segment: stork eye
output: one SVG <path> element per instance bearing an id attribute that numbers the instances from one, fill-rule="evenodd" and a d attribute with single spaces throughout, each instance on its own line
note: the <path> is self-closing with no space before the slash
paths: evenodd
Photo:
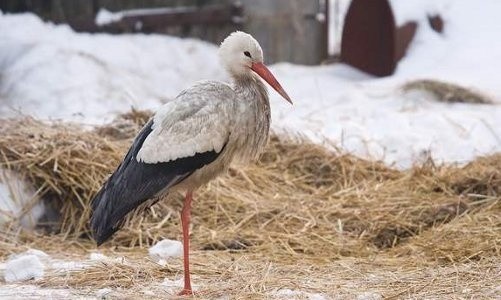
<path id="1" fill-rule="evenodd" d="M 246 56 L 250 58 L 251 58 L 250 52 L 249 51 L 245 51 L 244 54 Z"/>

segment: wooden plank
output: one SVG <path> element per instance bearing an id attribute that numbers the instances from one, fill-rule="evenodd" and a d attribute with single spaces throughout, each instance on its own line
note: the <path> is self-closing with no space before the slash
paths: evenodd
<path id="1" fill-rule="evenodd" d="M 93 1 L 87 0 L 74 0 L 70 1 L 60 0 L 40 0 L 36 1 L 22 0 L 2 0 L 0 3 L 0 9 L 5 12 L 19 13 L 22 12 L 32 12 L 38 15 L 44 20 L 49 20 L 58 23 L 65 22 L 68 20 L 78 18 L 93 18 L 94 14 Z"/>
<path id="2" fill-rule="evenodd" d="M 145 28 L 180 25 L 209 24 L 214 25 L 224 23 L 232 23 L 233 10 L 230 6 L 208 6 L 200 8 L 194 7 L 185 7 L 173 8 L 171 12 L 162 13 L 162 12 L 145 15 L 133 15 L 124 17 L 119 23 L 122 25 L 133 27 L 139 22 L 141 22 Z"/>
<path id="3" fill-rule="evenodd" d="M 52 13 L 51 20 L 57 22 L 68 22 L 69 20 L 94 18 L 94 9 L 93 2 L 88 0 L 74 0 L 70 1 L 62 0 L 52 0 Z"/>
<path id="4" fill-rule="evenodd" d="M 199 8 L 195 7 L 161 8 L 150 10 L 147 12 L 141 10 L 133 11 L 128 11 L 124 17 L 119 21 L 102 26 L 98 26 L 94 23 L 94 19 L 80 20 L 69 21 L 69 23 L 76 31 L 97 32 L 132 32 L 136 31 L 147 32 L 157 32 L 163 28 L 174 26 L 195 25 L 205 25 L 218 26 L 228 24 L 232 24 L 235 16 L 241 16 L 243 8 L 225 5 L 211 5 Z"/>
<path id="5" fill-rule="evenodd" d="M 142 8 L 153 8 L 164 7 L 187 6 L 191 6 L 196 4 L 197 0 L 97 0 L 97 4 L 98 8 L 104 8 L 111 11 L 118 11 L 135 9 Z"/>

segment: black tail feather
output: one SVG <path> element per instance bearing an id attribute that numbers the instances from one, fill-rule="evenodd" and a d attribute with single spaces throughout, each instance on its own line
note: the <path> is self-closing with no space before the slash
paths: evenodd
<path id="1" fill-rule="evenodd" d="M 110 203 L 112 202 L 107 199 L 106 187 L 107 183 L 106 183 L 97 194 L 94 198 L 92 202 L 92 214 L 90 223 L 93 237 L 97 244 L 98 247 L 107 240 L 118 230 L 119 230 L 120 226 L 114 226 L 110 222 Z"/>

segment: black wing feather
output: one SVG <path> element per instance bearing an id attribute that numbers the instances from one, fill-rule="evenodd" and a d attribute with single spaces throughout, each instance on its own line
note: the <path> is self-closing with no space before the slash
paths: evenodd
<path id="1" fill-rule="evenodd" d="M 123 161 L 98 192 L 92 201 L 91 229 L 95 240 L 99 246 L 114 234 L 120 227 L 127 214 L 148 200 L 153 198 L 166 189 L 180 182 L 197 170 L 215 160 L 221 152 L 210 151 L 196 154 L 190 157 L 181 158 L 173 161 L 156 163 L 151 164 L 137 161 L 136 157 L 145 140 L 152 130 L 153 120 L 150 120 L 143 128 L 135 139 Z"/>

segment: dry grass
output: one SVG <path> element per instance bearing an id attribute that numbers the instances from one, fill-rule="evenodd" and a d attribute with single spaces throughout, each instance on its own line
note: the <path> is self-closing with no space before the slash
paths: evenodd
<path id="1" fill-rule="evenodd" d="M 195 251 L 192 256 L 192 269 L 197 299 L 214 299 L 229 296 L 233 299 L 247 299 L 278 298 L 278 290 L 287 289 L 312 293 L 320 293 L 329 298 L 340 299 L 354 299 L 365 292 L 382 296 L 387 299 L 414 298 L 450 299 L 450 295 L 459 295 L 471 299 L 492 299 L 499 295 L 499 283 L 497 279 L 501 271 L 499 258 L 444 266 L 414 266 L 408 264 L 408 260 L 401 258 L 377 257 L 370 260 L 347 258 L 321 264 L 315 261 L 307 260 L 278 264 L 258 254 L 221 252 Z M 180 278 L 182 273 L 181 260 L 175 260 L 165 267 L 160 266 L 144 258 L 132 258 L 123 263 L 100 263 L 88 269 L 67 274 L 52 274 L 38 284 L 45 287 L 68 287 L 76 290 L 109 288 L 113 288 L 115 298 L 136 297 L 142 294 L 144 290 L 152 291 L 162 300 L 167 295 L 172 297 L 180 289 L 179 283 L 169 286 L 159 284 L 165 278 Z M 300 294 L 294 299 L 308 299 Z M 132 253 L 120 253 L 129 257 Z M 283 299 L 293 298 L 289 296 Z"/>
<path id="2" fill-rule="evenodd" d="M 285 286 L 286 280 L 293 280 L 296 288 L 326 293 L 331 296 L 347 287 L 349 276 L 358 278 L 360 286 L 371 287 L 388 297 L 407 295 L 431 296 L 442 287 L 444 295 L 456 292 L 461 283 L 473 287 L 474 276 L 465 270 L 469 267 L 479 272 L 488 265 L 483 286 L 492 286 L 501 258 L 501 154 L 480 158 L 465 166 L 435 166 L 432 161 L 405 171 L 394 170 L 378 162 L 367 161 L 350 155 L 333 152 L 303 140 L 273 136 L 260 162 L 241 170 L 234 169 L 197 193 L 193 211 L 192 245 L 195 250 L 193 270 L 207 293 L 201 296 L 210 298 L 226 293 L 247 297 L 258 297 Z M 87 238 L 88 202 L 127 150 L 131 137 L 148 118 L 148 113 L 133 112 L 113 125 L 91 131 L 67 124 L 45 124 L 32 119 L 0 121 L 4 134 L 0 139 L 0 163 L 22 173 L 62 212 L 60 235 L 41 237 L 25 233 L 2 234 L 0 244 L 0 257 L 29 246 L 60 253 L 62 245 L 67 251 L 86 253 L 94 246 Z M 179 261 L 165 268 L 144 259 L 145 251 L 140 249 L 163 238 L 180 239 L 178 216 L 182 202 L 181 195 L 173 195 L 142 214 L 134 217 L 105 248 L 134 258 L 131 264 L 101 265 L 71 274 L 49 276 L 43 283 L 48 286 L 65 285 L 76 288 L 122 287 L 136 292 L 144 282 L 157 281 L 169 274 L 178 274 L 182 269 Z M 332 276 L 343 278 L 336 287 L 322 288 Z M 446 273 L 455 271 L 455 282 L 441 278 L 440 267 Z M 381 279 L 377 285 L 366 278 L 371 271 Z M 436 272 L 435 281 L 423 281 L 430 272 Z M 340 262 L 354 264 L 348 273 Z M 49 247 L 47 239 L 60 241 Z M 398 275 L 406 279 L 398 282 Z"/>
<path id="3" fill-rule="evenodd" d="M 403 92 L 420 91 L 431 93 L 437 101 L 449 103 L 462 103 L 485 104 L 493 104 L 494 102 L 487 96 L 470 88 L 463 87 L 456 84 L 439 81 L 437 80 L 424 79 L 420 80 L 410 81 L 402 86 Z"/>

